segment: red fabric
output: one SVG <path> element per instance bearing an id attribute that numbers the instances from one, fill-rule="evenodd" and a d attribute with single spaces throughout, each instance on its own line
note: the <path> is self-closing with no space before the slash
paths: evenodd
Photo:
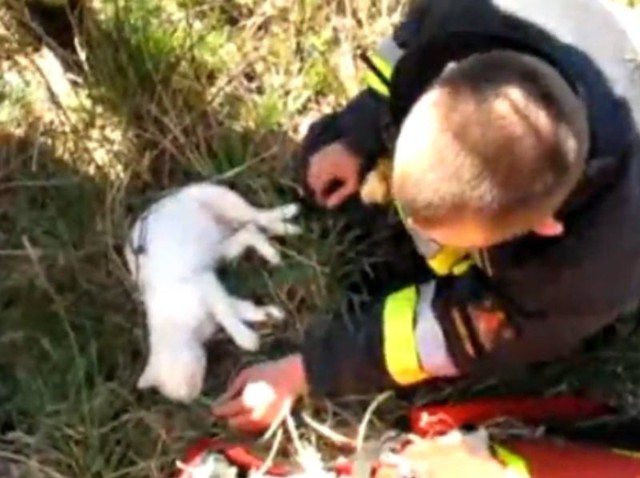
<path id="1" fill-rule="evenodd" d="M 245 446 L 225 442 L 221 440 L 213 438 L 206 438 L 197 442 L 186 451 L 183 461 L 186 466 L 196 465 L 201 457 L 208 452 L 220 453 L 225 456 L 230 463 L 244 470 L 258 469 L 264 464 L 263 460 L 251 454 Z M 286 467 L 273 465 L 268 471 L 269 475 L 285 477 L 291 474 L 290 470 Z M 186 472 L 180 471 L 176 474 L 176 478 L 190 478 Z"/>
<path id="2" fill-rule="evenodd" d="M 613 411 L 611 407 L 601 403 L 576 397 L 556 397 L 552 398 L 521 398 L 481 400 L 456 404 L 434 405 L 413 409 L 410 413 L 412 432 L 418 435 L 429 436 L 443 434 L 466 425 L 481 425 L 487 421 L 502 417 L 511 417 L 530 424 L 537 424 L 552 421 L 570 421 L 601 416 Z M 523 456 L 529 464 L 533 478 L 636 478 L 640 478 L 640 460 L 617 454 L 605 449 L 573 444 L 556 445 L 548 441 L 515 441 L 506 444 L 507 448 Z M 225 442 L 214 438 L 207 438 L 195 443 L 185 454 L 183 460 L 186 465 L 196 465 L 205 452 L 216 452 L 224 455 L 231 463 L 245 470 L 257 469 L 263 465 L 262 459 L 251 454 L 244 445 Z M 336 464 L 336 470 L 340 476 L 351 476 L 351 463 L 344 462 Z M 270 475 L 286 477 L 292 471 L 283 466 L 274 466 L 269 471 Z M 190 478 L 186 472 L 180 472 L 175 478 Z"/>
<path id="3" fill-rule="evenodd" d="M 640 459 L 622 455 L 608 449 L 572 443 L 557 443 L 546 440 L 513 440 L 503 445 L 509 450 L 519 455 L 526 460 L 532 478 L 640 478 Z"/>
<path id="4" fill-rule="evenodd" d="M 529 424 L 538 424 L 551 421 L 571 421 L 605 415 L 613 410 L 610 407 L 602 403 L 576 397 L 555 397 L 553 398 L 520 398 L 471 401 L 457 404 L 431 405 L 413 409 L 410 413 L 410 420 L 413 433 L 423 436 L 430 436 L 443 434 L 465 425 L 475 425 L 480 426 L 487 421 L 502 417 L 511 417 Z"/>

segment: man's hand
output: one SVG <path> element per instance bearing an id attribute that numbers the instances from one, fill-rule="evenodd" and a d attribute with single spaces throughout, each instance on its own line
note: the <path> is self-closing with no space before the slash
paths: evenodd
<path id="1" fill-rule="evenodd" d="M 314 194 L 317 203 L 328 208 L 335 208 L 344 202 L 347 197 L 357 192 L 359 188 L 359 177 L 362 160 L 353 154 L 343 145 L 339 142 L 335 142 L 324 148 L 311 157 L 307 173 L 307 182 Z"/>
<path id="2" fill-rule="evenodd" d="M 247 432 L 259 432 L 268 428 L 285 407 L 292 405 L 294 401 L 307 391 L 308 387 L 301 355 L 295 354 L 279 360 L 263 363 L 243 370 L 233 381 L 226 392 L 214 406 L 212 412 L 214 416 L 228 421 L 230 427 Z"/>

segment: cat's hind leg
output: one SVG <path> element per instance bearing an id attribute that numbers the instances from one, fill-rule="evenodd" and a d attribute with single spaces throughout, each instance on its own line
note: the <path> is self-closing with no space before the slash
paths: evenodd
<path id="1" fill-rule="evenodd" d="M 274 305 L 262 306 L 257 305 L 251 301 L 238 298 L 232 296 L 231 301 L 233 306 L 237 314 L 246 322 L 264 322 L 270 319 L 283 320 L 285 316 L 284 311 L 280 308 Z"/>
<path id="2" fill-rule="evenodd" d="M 234 301 L 222 284 L 212 271 L 202 275 L 202 299 L 216 322 L 221 325 L 238 346 L 249 351 L 256 351 L 259 347 L 259 338 L 257 333 L 245 324 L 241 317 L 234 306 Z"/>
<path id="3" fill-rule="evenodd" d="M 240 256 L 246 249 L 250 247 L 257 251 L 258 253 L 273 265 L 279 264 L 281 260 L 280 254 L 265 235 L 254 225 L 250 224 L 242 228 L 232 236 L 224 241 L 222 245 L 222 255 L 228 260 L 233 260 Z"/>

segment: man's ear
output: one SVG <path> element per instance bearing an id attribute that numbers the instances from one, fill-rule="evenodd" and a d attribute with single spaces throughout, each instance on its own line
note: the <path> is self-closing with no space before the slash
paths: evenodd
<path id="1" fill-rule="evenodd" d="M 533 232 L 539 236 L 548 237 L 553 237 L 562 235 L 564 232 L 564 224 L 552 217 L 548 217 L 540 222 L 533 228 Z"/>

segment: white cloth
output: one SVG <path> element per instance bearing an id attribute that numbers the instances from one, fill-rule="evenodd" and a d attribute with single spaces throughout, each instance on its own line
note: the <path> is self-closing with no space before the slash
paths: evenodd
<path id="1" fill-rule="evenodd" d="M 459 373 L 452 360 L 448 351 L 446 341 L 441 327 L 436 317 L 432 307 L 432 302 L 435 290 L 435 283 L 431 282 L 420 287 L 416 315 L 417 313 L 416 326 L 416 340 L 420 359 L 423 369 L 432 375 L 439 377 L 457 376 Z"/>

